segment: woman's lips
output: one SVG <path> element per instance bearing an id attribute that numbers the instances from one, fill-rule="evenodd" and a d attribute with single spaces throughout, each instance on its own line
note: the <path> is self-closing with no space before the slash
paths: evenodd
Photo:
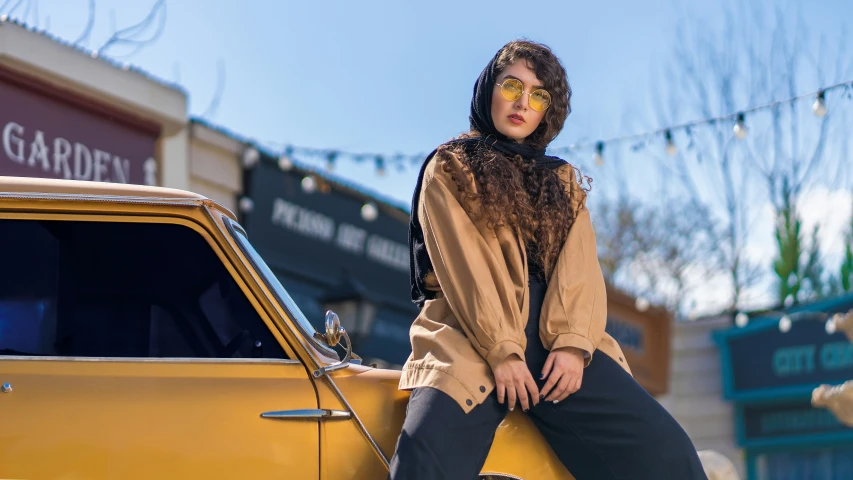
<path id="1" fill-rule="evenodd" d="M 524 118 L 520 115 L 516 114 L 513 114 L 508 116 L 509 120 L 515 125 L 519 125 L 525 122 Z"/>

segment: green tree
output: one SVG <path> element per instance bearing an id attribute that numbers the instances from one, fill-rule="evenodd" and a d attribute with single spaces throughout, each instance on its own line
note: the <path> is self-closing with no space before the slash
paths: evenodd
<path id="1" fill-rule="evenodd" d="M 851 217 L 848 231 L 845 236 L 845 257 L 840 268 L 840 284 L 842 292 L 849 292 L 853 283 L 853 213 Z"/>
<path id="2" fill-rule="evenodd" d="M 797 303 L 800 290 L 803 282 L 804 270 L 801 266 L 802 248 L 801 221 L 797 212 L 793 195 L 786 180 L 783 184 L 783 206 L 778 212 L 775 233 L 778 257 L 774 261 L 774 271 L 779 279 L 778 297 L 780 302 L 790 301 Z"/>
<path id="3" fill-rule="evenodd" d="M 829 285 L 824 276 L 824 268 L 820 252 L 818 235 L 819 231 L 819 226 L 815 225 L 811 237 L 811 244 L 805 256 L 805 266 L 803 272 L 803 279 L 808 286 L 808 290 L 801 290 L 802 296 L 811 299 L 818 299 L 826 297 L 829 292 L 827 289 Z"/>

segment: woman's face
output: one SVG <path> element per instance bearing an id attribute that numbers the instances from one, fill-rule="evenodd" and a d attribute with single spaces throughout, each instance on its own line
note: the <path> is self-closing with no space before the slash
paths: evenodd
<path id="1" fill-rule="evenodd" d="M 534 71 L 528 67 L 527 61 L 521 59 L 508 66 L 498 77 L 494 89 L 491 108 L 492 119 L 496 128 L 500 133 L 513 140 L 521 142 L 536 130 L 547 111 L 537 111 L 529 107 L 529 93 L 538 88 L 544 88 L 543 83 L 537 77 Z M 500 85 L 508 78 L 514 78 L 522 82 L 524 92 L 519 99 L 514 101 L 508 100 L 502 95 Z"/>

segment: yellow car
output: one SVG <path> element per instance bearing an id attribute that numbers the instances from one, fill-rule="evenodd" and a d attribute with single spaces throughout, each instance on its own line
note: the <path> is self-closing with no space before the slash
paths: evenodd
<path id="1" fill-rule="evenodd" d="M 409 393 L 397 390 L 399 372 L 362 366 L 334 312 L 327 313 L 325 332 L 316 332 L 252 246 L 233 214 L 210 199 L 186 191 L 138 186 L 8 177 L 0 179 L 0 479 L 167 479 L 384 479 L 404 417 Z M 571 477 L 527 418 L 516 410 L 501 424 L 481 478 L 562 479 Z"/>

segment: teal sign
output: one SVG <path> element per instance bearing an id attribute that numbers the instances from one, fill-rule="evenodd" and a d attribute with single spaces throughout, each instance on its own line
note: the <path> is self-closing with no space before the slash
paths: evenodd
<path id="1" fill-rule="evenodd" d="M 853 308 L 853 294 L 830 301 L 797 307 L 801 311 L 813 310 L 818 313 L 809 318 L 807 312 L 794 320 L 789 331 L 781 332 L 778 327 L 780 316 L 753 319 L 745 328 L 734 327 L 718 332 L 714 336 L 720 348 L 723 378 L 723 391 L 726 399 L 745 402 L 791 400 L 809 398 L 814 387 L 823 384 L 837 384 L 853 379 L 853 345 L 842 332 L 827 334 L 824 319 L 835 312 L 845 312 Z"/>

